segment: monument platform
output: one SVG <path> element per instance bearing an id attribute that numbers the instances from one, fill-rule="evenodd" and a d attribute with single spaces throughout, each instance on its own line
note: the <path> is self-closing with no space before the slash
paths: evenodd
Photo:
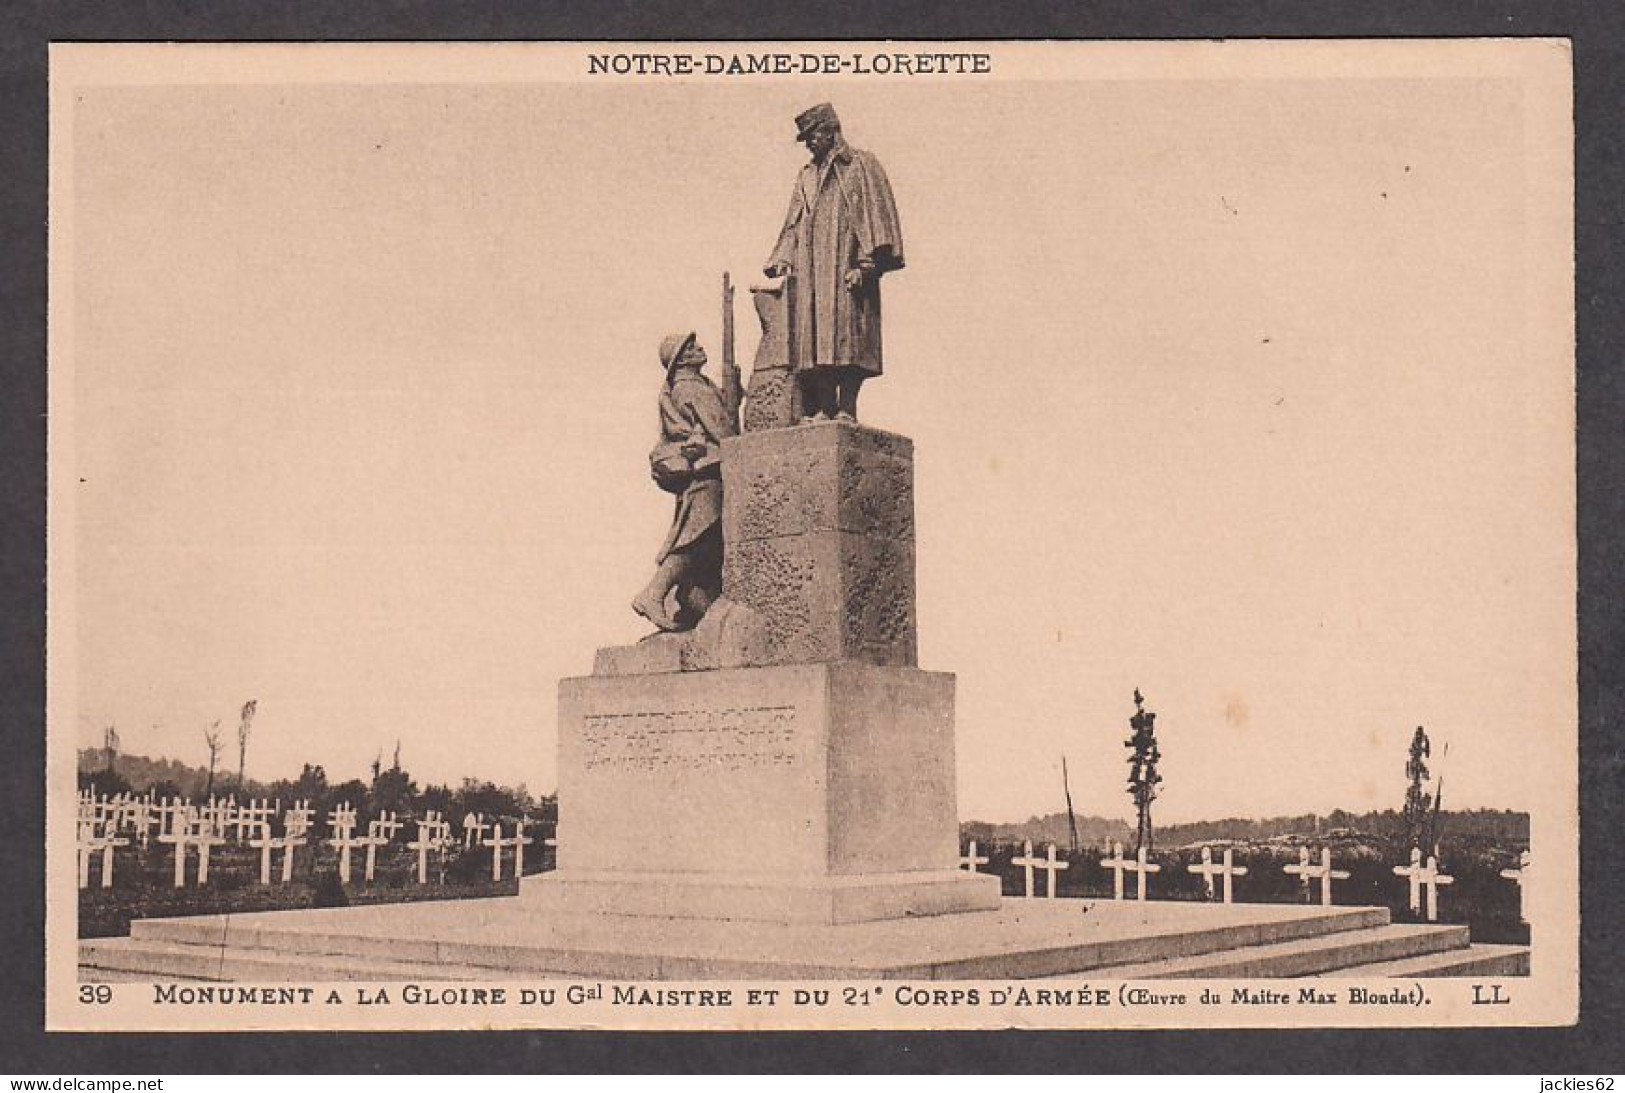
<path id="1" fill-rule="evenodd" d="M 1266 978 L 1337 974 L 1375 977 L 1528 974 L 1526 947 L 1470 945 L 1464 926 L 1392 925 L 1384 908 L 1005 898 L 993 911 L 833 925 L 785 924 L 535 913 L 529 891 L 548 879 L 532 877 L 519 897 L 135 921 L 130 937 L 81 942 L 81 975 L 87 979 L 179 979 L 274 982 L 345 980 L 494 980 L 547 977 L 635 980 L 776 979 L 1044 979 Z"/>
<path id="2" fill-rule="evenodd" d="M 953 676 L 844 660 L 831 663 L 569 679 L 560 684 L 560 823 L 557 873 L 528 885 L 521 901 L 544 913 L 573 912 L 832 924 L 993 909 L 1000 898 L 996 878 L 959 872 L 953 736 Z"/>

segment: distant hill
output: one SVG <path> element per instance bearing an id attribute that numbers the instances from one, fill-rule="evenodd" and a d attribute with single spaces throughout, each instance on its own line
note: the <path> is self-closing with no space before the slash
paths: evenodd
<path id="1" fill-rule="evenodd" d="M 1309 814 L 1256 820 L 1236 818 L 1157 826 L 1154 833 L 1157 846 L 1178 847 L 1212 841 L 1263 842 L 1281 836 L 1326 836 L 1341 833 L 1359 833 L 1387 838 L 1400 832 L 1403 823 L 1395 810 L 1356 814 L 1335 810 L 1323 816 Z M 1442 811 L 1440 829 L 1447 839 L 1484 839 L 1514 843 L 1529 840 L 1529 813 L 1487 809 L 1467 811 Z M 1060 812 L 1018 823 L 997 824 L 971 820 L 961 824 L 962 838 L 974 838 L 985 844 L 1030 840 L 1037 844 L 1052 842 L 1066 847 L 1070 838 L 1066 813 Z M 1131 842 L 1135 831 L 1126 821 L 1079 815 L 1077 822 L 1080 845 L 1101 845 L 1112 840 Z"/>
<path id="2" fill-rule="evenodd" d="M 206 767 L 194 767 L 172 759 L 155 759 L 140 755 L 119 753 L 115 756 L 114 769 L 138 794 L 158 785 L 168 785 L 185 798 L 202 796 L 208 783 L 208 772 Z M 83 748 L 78 752 L 77 769 L 81 774 L 104 770 L 106 766 L 106 754 L 101 748 Z M 215 774 L 215 788 L 238 792 L 235 773 L 218 767 Z M 263 796 L 267 786 L 250 779 L 247 786 L 248 795 Z"/>

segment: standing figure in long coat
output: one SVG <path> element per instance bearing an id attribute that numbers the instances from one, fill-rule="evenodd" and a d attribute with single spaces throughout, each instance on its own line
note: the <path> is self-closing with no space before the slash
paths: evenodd
<path id="1" fill-rule="evenodd" d="M 633 600 L 633 609 L 663 631 L 692 629 L 721 592 L 722 543 L 720 522 L 722 509 L 721 440 L 738 434 L 737 400 L 731 399 L 700 371 L 709 359 L 692 332 L 665 338 L 659 356 L 666 375 L 659 397 L 660 439 L 650 456 L 652 478 L 661 488 L 677 496 L 671 527 L 656 557 L 657 572 Z M 667 611 L 668 598 L 675 598 L 676 611 Z"/>
<path id="2" fill-rule="evenodd" d="M 811 420 L 856 420 L 857 395 L 864 379 L 882 372 L 880 278 L 904 265 L 903 245 L 897 211 L 889 182 L 877 158 L 844 142 L 836 111 L 827 103 L 815 106 L 796 117 L 797 139 L 806 144 L 812 160 L 800 170 L 779 239 L 763 270 L 770 277 L 788 276 L 791 319 L 790 362 L 802 385 L 803 411 Z"/>

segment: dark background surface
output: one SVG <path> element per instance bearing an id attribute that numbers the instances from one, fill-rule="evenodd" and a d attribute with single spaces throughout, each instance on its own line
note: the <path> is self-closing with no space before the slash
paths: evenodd
<path id="1" fill-rule="evenodd" d="M 1620 531 L 1625 501 L 1625 365 L 1621 362 L 1620 239 L 1625 226 L 1625 167 L 1619 156 L 1625 105 L 1625 6 L 1611 0 L 1221 0 L 1148 4 L 1144 0 L 939 7 L 927 3 L 835 2 L 819 8 L 698 0 L 589 6 L 503 0 L 485 3 L 146 0 L 141 4 L 10 0 L 0 10 L 0 232 L 6 248 L 0 271 L 0 449 L 7 474 L 0 481 L 0 616 L 5 622 L 0 691 L 7 761 L 0 771 L 0 858 L 5 942 L 0 949 L 0 1071 L 34 1076 L 200 1072 L 861 1071 L 1453 1071 L 1571 1075 L 1625 1071 L 1619 977 L 1621 880 L 1616 849 L 1625 772 L 1621 575 L 1625 567 Z M 1068 38 L 1419 37 L 1551 36 L 1572 38 L 1575 62 L 1579 590 L 1582 843 L 1582 1018 L 1578 1028 L 1403 1031 L 1111 1032 L 794 1034 L 602 1033 L 109 1035 L 43 1033 L 44 551 L 45 520 L 46 52 L 49 41 L 190 40 L 626 39 L 630 40 Z"/>

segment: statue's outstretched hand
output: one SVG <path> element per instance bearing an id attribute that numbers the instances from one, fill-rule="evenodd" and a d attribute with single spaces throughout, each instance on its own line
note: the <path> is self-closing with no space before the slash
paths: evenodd
<path id="1" fill-rule="evenodd" d="M 867 278 L 868 274 L 866 269 L 860 267 L 847 270 L 844 276 L 845 287 L 850 291 L 856 291 L 862 288 Z"/>

